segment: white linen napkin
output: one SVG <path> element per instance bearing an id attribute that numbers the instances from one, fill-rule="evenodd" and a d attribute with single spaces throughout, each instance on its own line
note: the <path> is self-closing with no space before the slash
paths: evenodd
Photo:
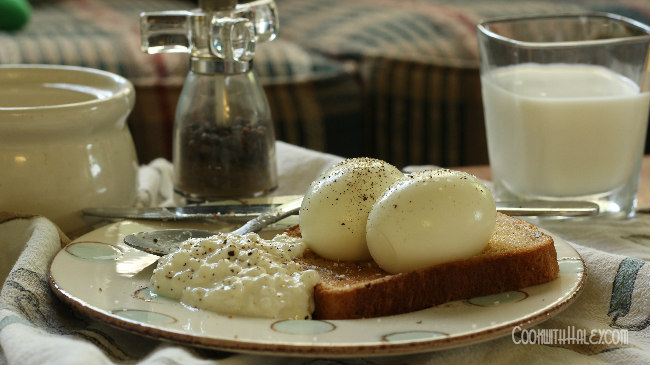
<path id="1" fill-rule="evenodd" d="M 565 311 L 534 328 L 559 329 L 573 328 L 588 331 L 627 330 L 629 341 L 626 345 L 596 344 L 520 344 L 520 337 L 507 336 L 486 342 L 452 349 L 413 355 L 359 359 L 325 359 L 237 354 L 199 349 L 161 342 L 112 328 L 73 313 L 70 308 L 56 299 L 48 284 L 49 262 L 68 240 L 49 220 L 41 217 L 0 214 L 0 246 L 3 254 L 0 263 L 15 262 L 0 292 L 0 364 L 254 364 L 435 364 L 439 363 L 486 364 L 561 364 L 570 363 L 611 364 L 650 364 L 650 265 L 646 264 L 650 257 L 650 215 L 645 214 L 628 221 L 604 222 L 597 220 L 566 220 L 541 222 L 544 227 L 558 233 L 571 242 L 586 261 L 588 278 L 583 294 Z M 277 154 L 280 173 L 280 186 L 274 194 L 301 194 L 320 171 L 343 159 L 278 142 Z M 172 169 L 169 161 L 157 160 L 140 168 L 140 185 L 139 204 L 143 206 L 176 204 L 171 185 Z"/>

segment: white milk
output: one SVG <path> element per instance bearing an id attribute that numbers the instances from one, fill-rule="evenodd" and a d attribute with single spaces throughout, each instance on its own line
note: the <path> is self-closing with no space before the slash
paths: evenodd
<path id="1" fill-rule="evenodd" d="M 546 65 L 524 64 L 498 69 L 482 76 L 482 84 L 491 168 L 496 182 L 517 195 L 544 197 L 560 197 L 590 195 L 608 192 L 625 183 L 633 172 L 645 139 L 650 101 L 649 92 L 640 93 L 637 85 L 630 80 L 600 66 L 556 64 Z"/>

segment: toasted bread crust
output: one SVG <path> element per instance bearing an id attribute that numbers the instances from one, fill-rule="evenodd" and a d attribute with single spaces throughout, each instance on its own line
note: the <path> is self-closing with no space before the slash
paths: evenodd
<path id="1" fill-rule="evenodd" d="M 547 282 L 557 278 L 559 270 L 553 239 L 531 224 L 502 214 L 498 214 L 496 228 L 485 250 L 479 255 L 466 259 L 400 274 L 388 274 L 371 261 L 352 263 L 326 260 L 309 251 L 297 261 L 306 268 L 315 269 L 321 276 L 321 281 L 314 289 L 315 310 L 314 319 L 347 319 L 376 317 L 404 313 L 422 309 L 454 300 L 464 299 L 518 289 Z M 288 233 L 295 236 L 300 236 L 299 227 L 293 227 Z"/>

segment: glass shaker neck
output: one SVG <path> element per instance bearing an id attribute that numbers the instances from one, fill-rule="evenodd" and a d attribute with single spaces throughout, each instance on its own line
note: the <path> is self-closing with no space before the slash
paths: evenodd
<path id="1" fill-rule="evenodd" d="M 191 57 L 190 70 L 195 73 L 202 74 L 236 74 L 245 73 L 251 71 L 253 66 L 253 61 L 227 61 L 222 59 L 214 58 Z"/>

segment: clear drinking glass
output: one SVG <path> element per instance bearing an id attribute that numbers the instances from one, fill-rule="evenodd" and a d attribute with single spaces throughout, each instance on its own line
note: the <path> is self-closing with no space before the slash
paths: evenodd
<path id="1" fill-rule="evenodd" d="M 634 212 L 650 106 L 649 56 L 650 27 L 617 15 L 601 13 L 586 13 L 505 18 L 483 21 L 478 26 L 478 38 L 481 66 L 481 78 L 489 156 L 496 197 L 501 200 L 589 200 L 598 203 L 603 216 L 632 216 Z"/>

